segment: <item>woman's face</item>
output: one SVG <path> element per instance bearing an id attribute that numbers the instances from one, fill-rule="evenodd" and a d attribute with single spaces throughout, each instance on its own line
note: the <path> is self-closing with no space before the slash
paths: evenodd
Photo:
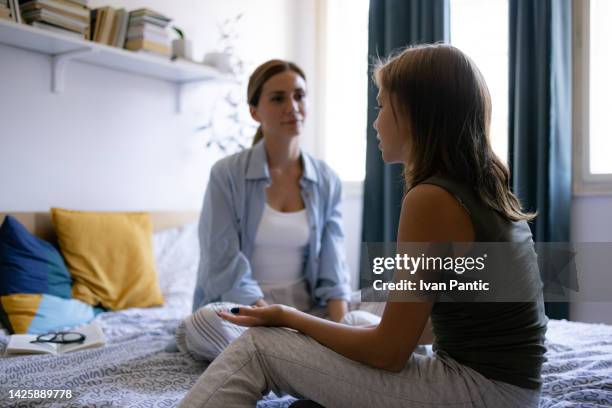
<path id="1" fill-rule="evenodd" d="M 387 163 L 396 163 L 400 162 L 405 163 L 408 158 L 409 138 L 409 128 L 406 119 L 399 116 L 395 118 L 388 93 L 381 88 L 377 97 L 378 107 L 378 115 L 372 126 L 377 132 L 377 137 L 383 160 Z"/>
<path id="2" fill-rule="evenodd" d="M 306 115 L 306 107 L 305 100 L 306 92 L 304 79 L 298 74 L 290 70 L 272 76 L 263 85 L 261 94 L 257 107 L 251 106 L 250 111 L 253 119 L 261 124 L 263 132 L 266 137 L 292 137 L 297 136 L 301 133 Z"/>

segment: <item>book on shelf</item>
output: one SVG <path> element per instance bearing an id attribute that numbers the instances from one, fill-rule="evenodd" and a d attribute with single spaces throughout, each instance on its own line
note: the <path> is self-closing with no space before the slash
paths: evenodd
<path id="1" fill-rule="evenodd" d="M 143 40 L 155 42 L 168 46 L 170 42 L 168 35 L 165 33 L 159 33 L 154 31 L 146 30 L 134 30 L 130 29 L 127 34 L 127 39 L 128 41 L 136 39 L 143 39 Z"/>
<path id="2" fill-rule="evenodd" d="M 125 9 L 114 9 L 111 7 L 102 7 L 91 11 L 91 18 L 92 33 L 91 37 L 92 41 L 116 47 L 122 48 L 125 41 L 125 37 L 127 33 L 129 14 Z"/>
<path id="3" fill-rule="evenodd" d="M 171 56 L 170 40 L 166 28 L 168 23 L 172 20 L 150 9 L 143 8 L 129 12 L 129 21 L 126 35 L 125 48 L 134 51 L 144 51 L 152 53 L 156 53 L 166 57 Z"/>
<path id="4" fill-rule="evenodd" d="M 40 21 L 33 21 L 31 26 L 39 28 L 43 30 L 69 36 L 78 39 L 82 39 L 84 38 L 83 34 L 67 29 Z"/>
<path id="5" fill-rule="evenodd" d="M 142 18 L 149 21 L 162 27 L 166 27 L 171 20 L 172 19 L 165 16 L 150 9 L 144 8 L 134 10 L 130 12 L 130 16 L 136 19 L 138 18 Z"/>
<path id="6" fill-rule="evenodd" d="M 24 20 L 29 24 L 35 21 L 39 21 L 54 25 L 69 30 L 80 33 L 82 38 L 84 38 L 89 29 L 89 24 L 78 20 L 68 18 L 62 15 L 48 11 L 44 9 L 34 10 L 22 14 Z"/>
<path id="7" fill-rule="evenodd" d="M 104 44 L 108 44 L 112 29 L 115 15 L 115 10 L 111 7 L 105 6 L 107 7 L 98 8 L 96 14 L 96 21 L 94 31 L 93 41 Z"/>
<path id="8" fill-rule="evenodd" d="M 8 3 L 10 11 L 13 21 L 20 23 L 22 22 L 22 17 L 21 17 L 19 0 L 8 0 Z"/>
<path id="9" fill-rule="evenodd" d="M 15 334 L 10 336 L 8 344 L 5 350 L 5 355 L 22 354 L 50 354 L 57 355 L 102 346 L 106 344 L 106 339 L 97 321 L 94 321 L 87 325 L 76 328 L 71 331 L 83 334 L 85 338 L 83 342 L 75 343 L 62 344 L 46 342 L 31 343 L 37 340 L 38 335 L 34 334 Z"/>
<path id="10" fill-rule="evenodd" d="M 146 15 L 135 15 L 137 16 L 130 15 L 130 20 L 132 24 L 150 24 L 159 27 L 163 28 L 167 27 L 168 23 L 167 24 L 164 20 L 160 20 Z"/>
<path id="11" fill-rule="evenodd" d="M 90 26 L 89 9 L 71 0 L 20 0 L 20 4 L 23 20 L 28 24 L 47 30 L 69 35 L 76 37 L 75 33 L 81 38 L 89 39 Z M 53 31 L 53 27 L 58 28 Z"/>
<path id="12" fill-rule="evenodd" d="M 130 22 L 127 34 L 127 36 L 132 37 L 137 36 L 143 33 L 148 34 L 162 36 L 167 36 L 167 32 L 165 28 L 161 28 L 161 27 L 150 24 L 145 24 L 139 23 L 135 24 Z"/>
<path id="13" fill-rule="evenodd" d="M 0 1 L 0 19 L 13 20 L 11 13 L 9 8 L 3 5 L 1 0 Z"/>
<path id="14" fill-rule="evenodd" d="M 89 12 L 88 8 L 68 0 L 20 0 L 20 7 L 22 12 L 34 8 L 44 8 L 56 12 L 64 13 L 68 16 L 81 19 L 85 21 L 89 22 Z"/>
<path id="15" fill-rule="evenodd" d="M 136 51 L 142 50 L 147 51 L 169 57 L 171 54 L 170 46 L 159 43 L 151 41 L 147 41 L 142 39 L 135 39 L 126 41 L 125 48 L 129 50 Z"/>
<path id="16" fill-rule="evenodd" d="M 95 31 L 96 30 L 97 14 L 98 10 L 96 9 L 91 9 L 90 12 L 90 34 L 88 39 L 92 41 L 94 41 Z"/>
<path id="17" fill-rule="evenodd" d="M 111 45 L 119 48 L 123 48 L 126 39 L 129 17 L 129 13 L 123 8 L 116 11 L 114 20 L 112 33 L 109 40 L 109 45 Z"/>

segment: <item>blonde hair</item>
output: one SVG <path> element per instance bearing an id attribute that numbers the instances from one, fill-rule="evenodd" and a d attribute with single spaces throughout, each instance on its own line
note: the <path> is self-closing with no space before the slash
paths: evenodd
<path id="1" fill-rule="evenodd" d="M 294 63 L 278 59 L 272 59 L 262 64 L 256 68 L 249 78 L 247 89 L 247 101 L 250 106 L 257 107 L 262 91 L 264 84 L 273 76 L 283 72 L 291 70 L 299 75 L 305 80 L 306 80 L 303 70 Z M 259 142 L 263 137 L 261 126 L 259 126 L 253 140 L 253 145 Z"/>
<path id="2" fill-rule="evenodd" d="M 404 49 L 384 61 L 380 61 L 375 68 L 374 79 L 378 87 L 388 93 L 393 114 L 397 122 L 397 113 L 408 119 L 410 134 L 409 166 L 405 166 L 404 173 L 407 190 L 434 175 L 440 175 L 452 178 L 472 187 L 476 195 L 490 208 L 496 211 L 506 219 L 513 221 L 534 219 L 535 214 L 523 212 L 519 201 L 509 188 L 509 170 L 493 151 L 490 142 L 491 98 L 484 78 L 472 60 L 457 48 L 446 44 L 427 44 Z"/>

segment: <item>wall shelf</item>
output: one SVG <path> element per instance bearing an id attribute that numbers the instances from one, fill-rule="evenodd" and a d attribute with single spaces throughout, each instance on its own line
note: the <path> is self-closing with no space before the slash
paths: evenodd
<path id="1" fill-rule="evenodd" d="M 175 100 L 176 111 L 180 112 L 182 108 L 182 94 L 185 85 L 198 82 L 217 80 L 223 80 L 223 76 L 214 68 L 205 65 L 183 60 L 172 61 L 163 57 L 144 53 L 135 52 L 89 41 L 73 38 L 57 33 L 48 32 L 28 25 L 0 19 L 0 44 L 36 52 L 47 55 L 51 58 L 52 76 L 51 90 L 55 93 L 63 93 L 64 85 L 64 73 L 66 64 L 73 60 L 112 69 L 150 77 L 171 82 L 176 85 Z"/>

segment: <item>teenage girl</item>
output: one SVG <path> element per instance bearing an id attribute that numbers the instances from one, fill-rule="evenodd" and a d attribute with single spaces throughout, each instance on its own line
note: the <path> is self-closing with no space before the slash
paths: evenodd
<path id="1" fill-rule="evenodd" d="M 270 390 L 313 400 L 326 407 L 411 407 L 415 406 L 490 407 L 538 407 L 541 382 L 540 373 L 545 354 L 544 337 L 547 322 L 540 294 L 533 301 L 483 304 L 462 302 L 387 302 L 380 324 L 367 327 L 355 327 L 324 320 L 282 305 L 263 307 L 240 307 L 220 316 L 236 324 L 252 327 L 227 348 L 207 369 L 185 398 L 181 407 L 211 407 L 252 406 Z M 375 80 L 379 88 L 379 113 L 374 126 L 378 133 L 383 161 L 404 163 L 407 189 L 402 205 L 398 229 L 398 242 L 532 242 L 527 222 L 534 215 L 524 213 L 508 186 L 509 172 L 492 150 L 489 137 L 491 104 L 485 81 L 473 62 L 459 50 L 449 45 L 438 44 L 408 48 L 376 69 Z M 424 356 L 413 352 L 429 318 L 434 336 L 433 353 Z M 530 274 L 537 273 L 537 267 L 527 267 L 514 270 L 516 278 L 536 282 Z M 515 257 L 537 262 L 532 245 L 524 245 L 523 253 L 514 253 Z"/>

